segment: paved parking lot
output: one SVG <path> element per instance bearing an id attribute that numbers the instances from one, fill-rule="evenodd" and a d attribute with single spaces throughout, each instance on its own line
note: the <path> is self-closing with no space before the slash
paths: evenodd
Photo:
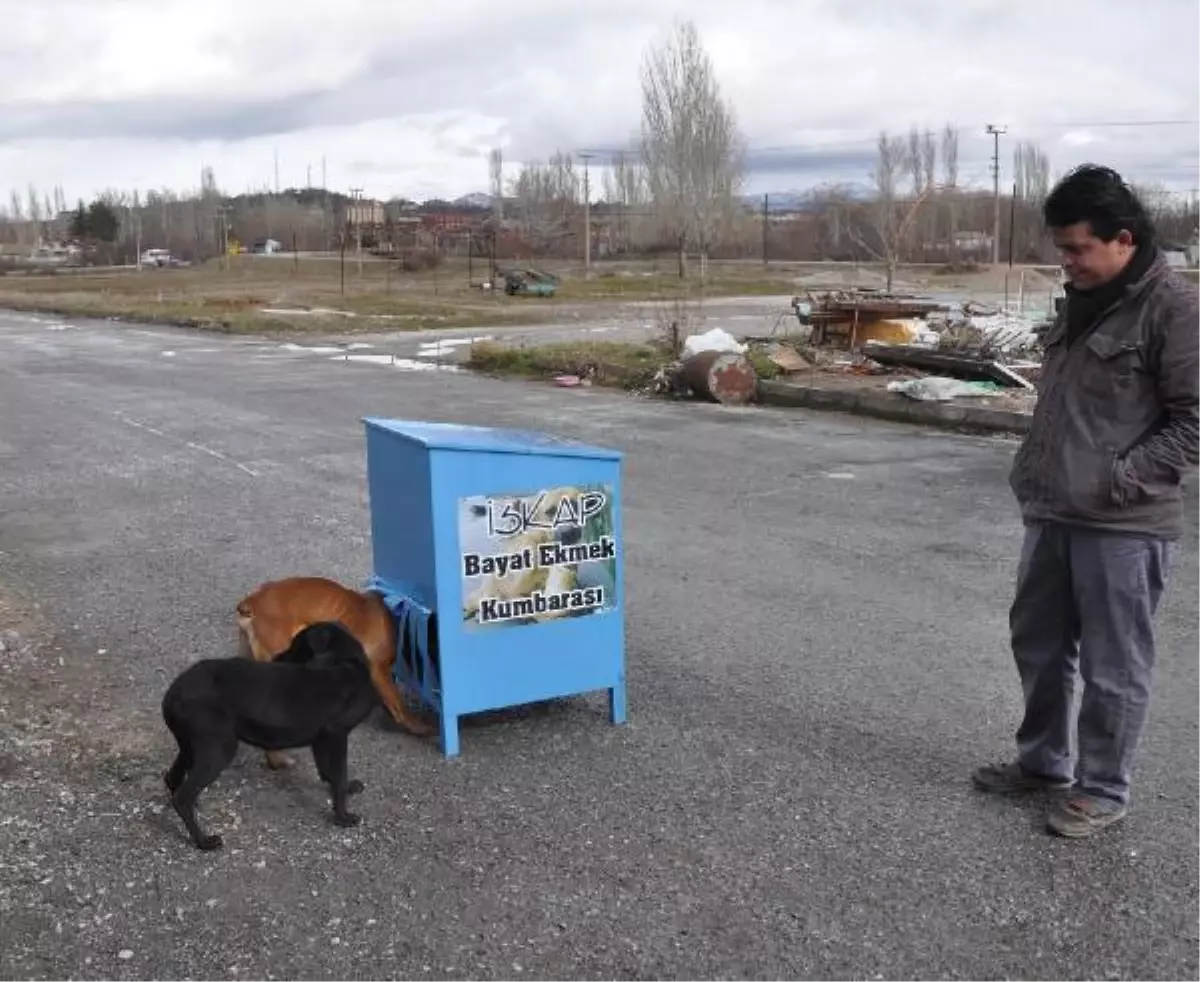
<path id="1" fill-rule="evenodd" d="M 490 381 L 461 373 L 411 370 L 244 339 L 0 314 L 0 976 L 38 978 L 803 977 L 1188 978 L 1197 976 L 1197 539 L 1191 526 L 1160 619 L 1159 675 L 1129 820 L 1092 842 L 1062 842 L 1043 833 L 1044 802 L 996 802 L 970 790 L 970 769 L 1008 754 L 1020 698 L 1004 630 L 1020 531 L 1005 479 L 1014 444 L 822 414 L 651 402 L 612 393 Z M 158 708 L 169 678 L 194 659 L 233 651 L 232 604 L 258 580 L 303 571 L 359 582 L 370 569 L 362 416 L 370 414 L 551 429 L 625 451 L 629 724 L 611 728 L 601 694 L 498 713 L 465 725 L 458 760 L 373 718 L 351 738 L 351 767 L 366 783 L 359 829 L 336 829 L 307 758 L 291 773 L 269 773 L 247 748 L 201 801 L 201 815 L 227 842 L 219 855 L 192 850 L 160 784 L 173 749 Z"/>

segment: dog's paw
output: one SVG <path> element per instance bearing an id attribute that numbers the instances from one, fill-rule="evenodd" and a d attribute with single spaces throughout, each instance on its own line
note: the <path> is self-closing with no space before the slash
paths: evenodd
<path id="1" fill-rule="evenodd" d="M 362 793 L 366 787 L 361 780 L 353 779 L 347 783 L 347 795 L 356 795 Z"/>
<path id="2" fill-rule="evenodd" d="M 361 816 L 353 813 L 346 812 L 340 815 L 335 814 L 333 818 L 334 823 L 340 827 L 349 828 L 359 825 L 361 821 Z"/>
<path id="3" fill-rule="evenodd" d="M 221 849 L 223 845 L 223 841 L 220 835 L 216 834 L 213 834 L 202 837 L 196 844 L 197 848 L 204 851 L 209 851 Z"/>

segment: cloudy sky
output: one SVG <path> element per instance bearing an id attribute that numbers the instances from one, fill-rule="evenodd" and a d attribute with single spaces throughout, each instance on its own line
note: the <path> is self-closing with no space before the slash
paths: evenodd
<path id="1" fill-rule="evenodd" d="M 335 0 L 0 0 L 0 203 L 12 188 L 62 186 L 69 201 L 105 188 L 195 188 L 203 165 L 212 165 L 221 188 L 232 193 L 274 185 L 276 154 L 281 187 L 322 183 L 341 189 L 363 187 L 368 195 L 425 198 L 488 190 L 488 149 L 503 147 L 508 171 L 559 150 L 578 151 L 629 146 L 640 121 L 639 63 L 645 50 L 684 15 L 695 21 L 750 150 L 747 192 L 802 190 L 826 180 L 867 183 L 879 128 L 904 133 L 911 125 L 960 127 L 960 178 L 989 185 L 990 122 L 1008 127 L 1001 141 L 1002 179 L 1011 178 L 1011 147 L 1017 138 L 1038 141 L 1058 171 L 1090 158 L 1182 192 L 1198 186 L 1198 4 L 1192 0 L 779 0 Z"/>

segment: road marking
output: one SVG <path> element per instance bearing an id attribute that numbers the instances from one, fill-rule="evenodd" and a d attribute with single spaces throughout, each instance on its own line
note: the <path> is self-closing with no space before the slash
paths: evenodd
<path id="1" fill-rule="evenodd" d="M 208 446 L 191 441 L 182 440 L 154 427 L 147 423 L 129 417 L 118 411 L 114 415 L 119 421 L 131 427 L 145 431 L 168 440 L 174 440 L 182 443 L 189 448 L 206 454 L 231 465 L 252 476 L 256 477 L 260 474 L 253 469 Z"/>

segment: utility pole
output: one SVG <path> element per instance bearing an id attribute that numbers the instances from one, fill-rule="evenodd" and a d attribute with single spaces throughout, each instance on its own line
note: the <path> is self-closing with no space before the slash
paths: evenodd
<path id="1" fill-rule="evenodd" d="M 1014 245 L 1016 225 L 1016 215 L 1017 183 L 1014 181 L 1013 185 L 1012 196 L 1010 200 L 1010 229 L 1008 255 L 1008 268 L 1012 269 L 1014 262 Z"/>
<path id="2" fill-rule="evenodd" d="M 993 265 L 999 265 L 999 229 L 1000 225 L 999 194 L 999 176 L 1000 172 L 999 151 L 999 136 L 1006 133 L 1006 127 L 998 127 L 993 124 L 988 124 L 986 132 L 994 136 L 994 152 L 992 166 L 994 182 L 993 248 L 993 256 L 992 261 Z"/>
<path id="3" fill-rule="evenodd" d="M 359 277 L 361 281 L 363 271 L 362 248 L 361 225 L 362 220 L 361 209 L 361 196 L 364 190 L 360 188 L 351 188 L 350 191 L 351 196 L 355 203 L 354 210 L 354 223 L 356 234 L 356 246 Z"/>
<path id="4" fill-rule="evenodd" d="M 590 276 L 591 260 L 591 234 L 590 211 L 590 191 L 588 162 L 593 154 L 586 152 L 580 154 L 584 164 L 584 251 L 585 279 Z"/>
<path id="5" fill-rule="evenodd" d="M 279 184 L 279 165 L 278 150 L 276 148 L 274 154 L 274 190 L 276 195 L 278 195 L 280 189 Z"/>

